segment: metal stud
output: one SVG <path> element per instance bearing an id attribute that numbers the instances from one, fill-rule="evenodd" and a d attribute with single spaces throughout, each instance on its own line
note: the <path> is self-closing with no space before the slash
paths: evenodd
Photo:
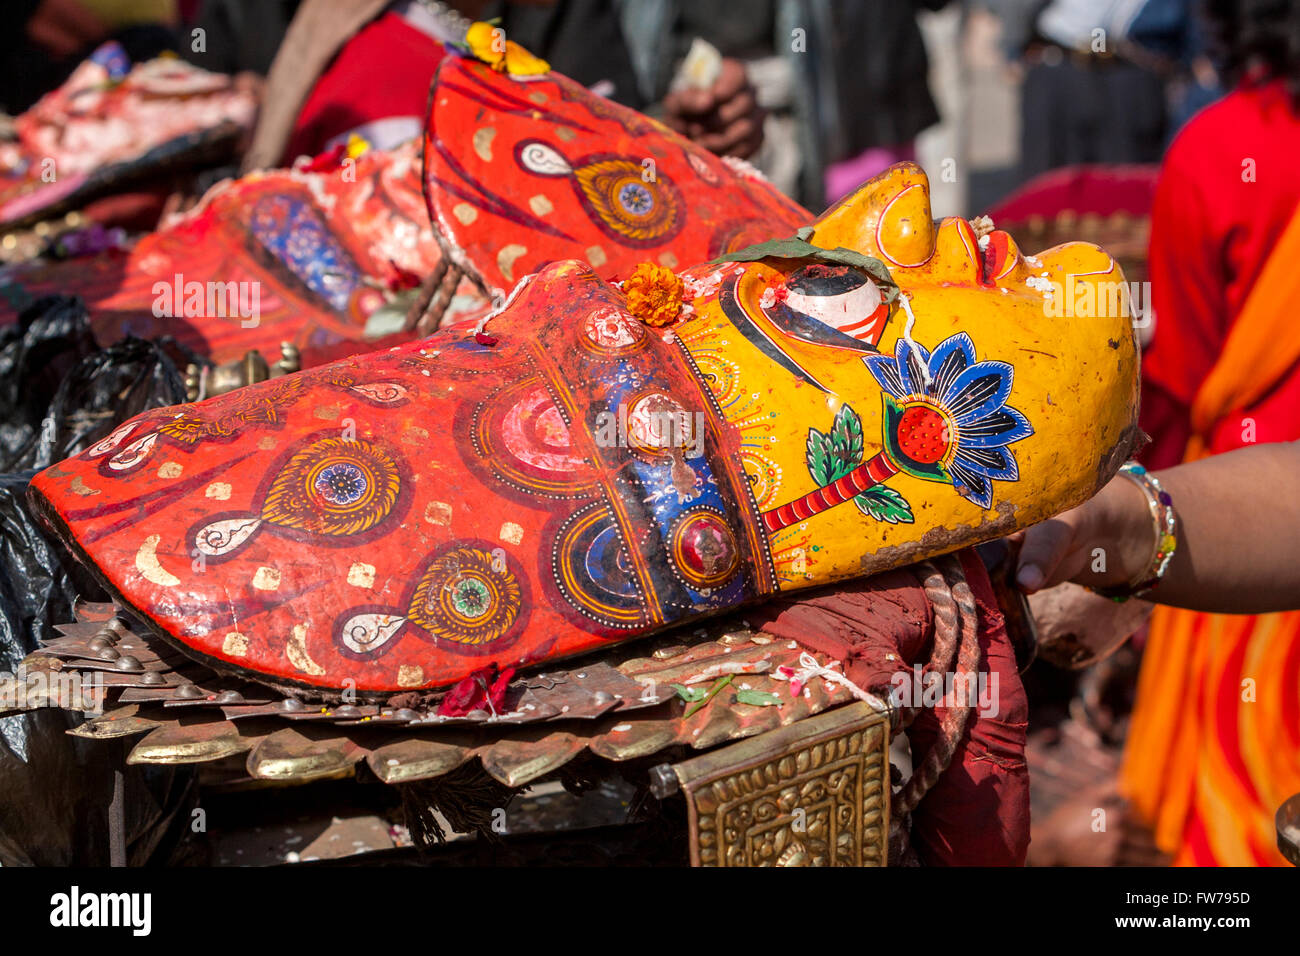
<path id="1" fill-rule="evenodd" d="M 649 769 L 651 794 L 660 800 L 664 800 L 678 792 L 680 788 L 680 782 L 671 765 L 664 762 Z"/>

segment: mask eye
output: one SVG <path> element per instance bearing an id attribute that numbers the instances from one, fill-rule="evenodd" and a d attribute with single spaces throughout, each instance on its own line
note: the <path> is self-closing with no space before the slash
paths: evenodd
<path id="1" fill-rule="evenodd" d="M 877 344 L 888 316 L 888 309 L 876 284 L 868 277 L 851 266 L 815 263 L 803 266 L 786 280 L 787 295 L 784 304 L 788 309 L 821 323 L 860 342 L 873 346 Z"/>

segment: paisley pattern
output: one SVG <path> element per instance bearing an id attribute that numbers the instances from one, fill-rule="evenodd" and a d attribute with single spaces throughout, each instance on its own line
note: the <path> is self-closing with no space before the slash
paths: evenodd
<path id="1" fill-rule="evenodd" d="M 677 188 L 667 179 L 645 179 L 643 168 L 635 161 L 619 157 L 589 158 L 575 166 L 574 176 L 583 196 L 587 208 L 597 223 L 611 238 L 631 246 L 646 248 L 667 242 L 680 231 L 684 223 L 682 204 Z"/>
<path id="2" fill-rule="evenodd" d="M 203 442 L 230 443 L 249 427 L 256 425 L 282 428 L 287 419 L 286 410 L 305 396 L 303 378 L 286 377 L 274 380 L 260 391 L 239 390 L 231 394 L 220 415 L 215 417 L 205 414 L 197 405 L 175 406 L 179 411 L 149 413 L 115 432 L 81 454 L 84 459 L 99 459 L 118 447 L 130 435 L 135 436 L 129 444 L 101 462 L 100 472 L 107 477 L 124 476 L 143 466 L 151 459 L 160 441 L 189 450 Z M 320 377 L 320 385 L 345 390 L 375 406 L 393 406 L 405 404 L 416 391 L 416 387 L 389 380 L 358 383 L 359 377 L 351 365 L 341 364 L 325 369 Z"/>
<path id="3" fill-rule="evenodd" d="M 639 162 L 631 158 L 606 154 L 585 157 L 572 164 L 553 146 L 537 140 L 525 140 L 516 146 L 519 165 L 524 169 L 539 176 L 571 178 L 584 208 L 594 223 L 612 239 L 627 246 L 648 247 L 662 244 L 675 236 L 685 222 L 680 194 L 670 181 L 659 178 L 648 160 Z"/>
<path id="4" fill-rule="evenodd" d="M 205 523 L 191 534 L 197 554 L 223 559 L 244 545 L 264 523 L 280 530 L 330 538 L 344 538 L 369 532 L 395 512 L 403 486 L 400 467 L 390 454 L 370 441 L 329 437 L 311 441 L 295 453 L 275 472 L 258 514 L 236 514 Z"/>
<path id="5" fill-rule="evenodd" d="M 356 659 L 366 659 L 392 647 L 391 639 L 401 631 L 407 618 L 386 612 L 363 612 L 350 615 L 338 630 L 338 639 L 345 652 Z"/>

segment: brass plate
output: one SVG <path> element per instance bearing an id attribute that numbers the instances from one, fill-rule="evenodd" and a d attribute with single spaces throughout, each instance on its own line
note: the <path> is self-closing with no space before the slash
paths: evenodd
<path id="1" fill-rule="evenodd" d="M 695 866 L 886 866 L 889 816 L 889 717 L 859 701 L 676 764 L 673 769 L 686 795 L 689 811 L 691 863 Z"/>

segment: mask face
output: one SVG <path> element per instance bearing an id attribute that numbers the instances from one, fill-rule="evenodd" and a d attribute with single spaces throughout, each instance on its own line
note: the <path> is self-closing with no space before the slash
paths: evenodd
<path id="1" fill-rule="evenodd" d="M 433 91 L 425 160 L 426 197 L 446 253 L 484 290 L 502 293 L 500 310 L 422 340 L 261 383 L 202 403 L 150 411 L 32 481 L 33 502 L 70 547 L 89 560 L 115 595 L 176 646 L 215 667 L 310 695 L 445 687 L 487 665 L 534 665 L 720 614 L 782 592 L 871 574 L 1023 528 L 1086 499 L 1125 461 L 1136 439 L 1137 355 L 1120 269 L 1097 247 L 1073 243 L 1025 258 L 1008 235 L 953 218 L 933 223 L 924 173 L 909 164 L 887 171 L 814 221 L 752 175 L 709 156 L 645 118 L 602 101 L 554 73 L 518 79 L 469 61 L 445 60 Z"/>
<path id="2" fill-rule="evenodd" d="M 1106 254 L 1086 244 L 1061 246 L 1036 260 L 1022 257 L 1003 233 L 981 242 L 964 220 L 931 223 L 923 173 L 898 166 L 813 224 L 811 254 L 700 266 L 686 272 L 681 317 L 667 330 L 635 319 L 624 294 L 579 262 L 557 262 L 524 281 L 482 330 L 447 329 L 426 340 L 252 386 L 204 403 L 150 412 L 34 480 L 34 497 L 65 539 L 93 562 L 116 593 L 175 643 L 215 665 L 288 687 L 379 692 L 447 685 L 488 663 L 536 663 L 672 627 L 785 591 L 872 573 L 1022 528 L 1085 499 L 1125 460 L 1135 435 L 1136 351 L 1127 313 L 1056 317 L 1065 282 L 1097 302 L 1121 276 Z M 844 262 L 844 249 L 888 263 L 886 278 Z"/>
<path id="3" fill-rule="evenodd" d="M 901 164 L 868 183 L 800 233 L 816 248 L 850 253 L 703 266 L 686 271 L 686 286 L 704 293 L 675 332 L 726 422 L 739 435 L 737 450 L 779 590 L 813 586 L 909 562 L 1028 526 L 1087 498 L 1110 477 L 1136 440 L 1137 353 L 1123 275 L 1109 255 L 1094 246 L 1075 242 L 1026 258 L 1006 233 L 990 230 L 980 237 L 965 219 L 931 220 L 926 177 L 918 167 Z M 888 265 L 886 284 L 851 264 L 854 253 Z"/>

